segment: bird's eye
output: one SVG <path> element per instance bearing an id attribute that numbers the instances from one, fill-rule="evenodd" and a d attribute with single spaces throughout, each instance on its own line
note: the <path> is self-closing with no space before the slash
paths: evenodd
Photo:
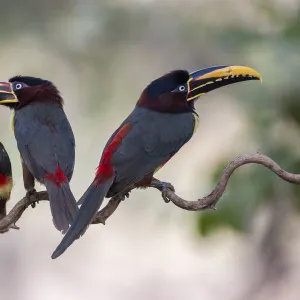
<path id="1" fill-rule="evenodd" d="M 185 89 L 185 85 L 184 87 L 183 85 L 179 87 L 179 91 L 181 92 L 185 91 L 186 87 Z"/>
<path id="2" fill-rule="evenodd" d="M 15 89 L 21 89 L 22 88 L 22 84 L 21 83 L 17 83 L 15 86 Z"/>

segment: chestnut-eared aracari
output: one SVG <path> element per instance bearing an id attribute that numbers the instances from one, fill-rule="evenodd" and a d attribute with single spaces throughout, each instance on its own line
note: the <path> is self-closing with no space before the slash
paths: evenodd
<path id="1" fill-rule="evenodd" d="M 63 109 L 63 100 L 58 90 L 52 82 L 38 78 L 27 76 L 15 76 L 7 82 L 0 82 L 0 104 L 8 107 L 14 110 L 12 125 L 13 130 L 21 157 L 22 163 L 24 184 L 28 196 L 35 194 L 35 179 L 39 182 L 45 185 L 48 193 L 53 221 L 56 228 L 65 234 L 71 224 L 78 209 L 75 199 L 70 189 L 69 182 L 72 177 L 75 159 L 75 141 L 71 126 Z"/>
<path id="2" fill-rule="evenodd" d="M 13 187 L 12 170 L 11 164 L 9 156 L 2 143 L 0 141 L 0 220 L 6 216 L 6 203 L 10 198 L 12 187 Z"/>
<path id="3" fill-rule="evenodd" d="M 102 156 L 93 181 L 87 190 L 79 201 L 81 206 L 72 225 L 52 255 L 53 260 L 59 256 L 77 239 L 82 236 L 103 202 L 104 198 L 124 194 L 133 187 L 146 187 L 153 186 L 165 191 L 169 184 L 160 182 L 153 177 L 154 173 L 170 159 L 192 136 L 198 123 L 198 116 L 194 107 L 196 99 L 208 92 L 220 87 L 233 83 L 251 80 L 261 80 L 260 73 L 250 68 L 242 66 L 215 66 L 189 73 L 184 70 L 175 70 L 153 81 L 145 88 L 131 113 L 109 139 L 103 151 Z"/>

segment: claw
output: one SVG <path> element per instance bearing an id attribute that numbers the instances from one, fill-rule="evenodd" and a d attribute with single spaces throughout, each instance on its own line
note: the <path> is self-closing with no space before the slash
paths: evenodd
<path id="1" fill-rule="evenodd" d="M 118 196 L 121 201 L 124 201 L 127 197 L 128 199 L 130 195 L 130 191 L 126 192 L 121 192 Z"/>
<path id="2" fill-rule="evenodd" d="M 167 203 L 171 202 L 170 201 L 170 200 L 167 196 L 167 194 L 168 190 L 172 190 L 170 191 L 175 192 L 175 188 L 174 187 L 171 183 L 158 181 L 159 180 L 154 180 L 156 181 L 152 181 L 151 186 L 156 188 L 160 190 L 161 191 L 163 200 Z"/>
<path id="3" fill-rule="evenodd" d="M 31 201 L 31 197 L 34 196 L 35 198 L 36 190 L 34 189 L 30 189 L 32 190 L 28 190 L 26 194 L 27 201 L 29 202 Z M 36 207 L 36 203 L 40 203 L 39 202 L 37 199 L 35 202 L 31 204 L 31 207 L 34 208 Z"/>
<path id="4" fill-rule="evenodd" d="M 120 201 L 124 201 L 126 197 L 127 198 L 128 198 L 126 193 L 121 193 L 118 195 L 117 196 Z"/>

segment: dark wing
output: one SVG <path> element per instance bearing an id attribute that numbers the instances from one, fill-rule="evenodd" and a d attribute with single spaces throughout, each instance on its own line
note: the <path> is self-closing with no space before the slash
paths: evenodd
<path id="1" fill-rule="evenodd" d="M 6 176 L 7 177 L 12 177 L 12 173 L 11 162 L 7 152 L 0 142 L 0 174 L 2 174 Z"/>
<path id="2" fill-rule="evenodd" d="M 192 136 L 194 131 L 195 121 L 194 117 L 192 113 L 174 114 L 164 114 L 140 108 L 136 108 L 133 112 L 124 122 L 121 126 L 125 123 L 130 123 L 133 125 L 131 130 L 125 137 L 112 159 L 115 173 L 115 179 L 111 191 L 114 194 L 123 190 L 128 186 L 141 180 L 144 176 L 153 172 L 162 164 L 172 157 Z"/>
<path id="3" fill-rule="evenodd" d="M 17 144 L 23 160 L 31 172 L 38 180 L 43 181 L 45 173 L 55 173 L 58 163 L 69 181 L 73 173 L 75 157 L 75 142 L 72 130 L 63 110 L 60 108 L 51 104 L 47 105 L 44 104 L 25 107 L 21 110 L 16 112 L 14 123 L 14 130 Z"/>

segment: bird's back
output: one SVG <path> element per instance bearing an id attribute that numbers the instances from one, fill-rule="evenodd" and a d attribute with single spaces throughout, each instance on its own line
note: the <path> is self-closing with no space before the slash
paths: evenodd
<path id="1" fill-rule="evenodd" d="M 111 137 L 107 144 L 108 146 L 120 128 L 126 124 L 132 124 L 132 128 L 123 140 L 120 146 L 112 158 L 115 174 L 115 179 L 108 195 L 110 197 L 122 191 L 128 186 L 139 181 L 145 176 L 155 171 L 160 166 L 168 160 L 192 137 L 196 125 L 196 121 L 193 112 L 188 112 L 176 114 L 168 113 L 162 113 L 140 107 L 136 107 L 126 120 L 121 125 Z"/>
<path id="2" fill-rule="evenodd" d="M 18 144 L 18 148 L 25 163 L 36 178 L 41 181 L 45 173 L 55 173 L 58 164 L 70 181 L 73 173 L 75 157 L 75 139 L 69 122 L 62 108 L 56 104 L 48 103 L 36 103 L 26 106 L 21 109 L 16 111 L 14 118 L 14 133 Z"/>

